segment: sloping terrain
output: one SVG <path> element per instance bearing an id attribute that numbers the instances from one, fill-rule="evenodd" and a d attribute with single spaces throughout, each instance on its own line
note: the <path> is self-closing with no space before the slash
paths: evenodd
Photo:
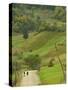
<path id="1" fill-rule="evenodd" d="M 13 86 L 18 86 L 20 82 L 20 81 L 24 79 L 24 82 L 22 83 L 26 83 L 26 82 L 28 78 L 26 77 L 25 76 L 23 79 L 22 74 L 24 71 L 38 70 L 38 78 L 40 78 L 41 82 L 41 84 L 55 84 L 64 83 L 65 81 L 65 74 L 64 76 L 62 71 L 66 72 L 66 7 L 64 6 L 58 6 L 42 5 L 38 5 L 16 4 L 12 4 L 12 32 L 9 33 L 11 34 L 12 33 L 12 62 L 10 59 L 10 69 L 12 70 L 12 74 L 10 74 L 10 78 L 11 76 Z M 29 75 L 29 80 L 33 75 L 32 73 L 30 77 Z M 62 69 L 61 65 L 62 64 L 64 70 L 63 70 Z M 10 49 L 10 53 L 11 55 L 11 51 Z M 32 82 L 31 80 L 30 84 Z M 11 8 L 10 11 L 11 13 Z M 61 64 L 59 63 L 61 62 Z M 34 75 L 36 75 L 35 73 Z"/>
<path id="2" fill-rule="evenodd" d="M 20 57 L 20 56 L 24 57 L 32 53 L 33 54 L 38 54 L 41 58 L 42 64 L 41 62 L 40 77 L 43 85 L 44 84 L 59 83 L 63 83 L 63 78 L 64 78 L 62 74 L 62 70 L 57 57 L 58 54 L 60 58 L 62 63 L 65 63 L 65 32 L 51 32 L 43 31 L 45 32 L 38 33 L 34 32 L 36 33 L 30 33 L 29 38 L 25 40 L 22 36 L 23 35 L 13 36 L 12 38 L 13 42 L 12 40 L 13 45 L 13 49 L 12 53 L 13 51 L 13 55 L 12 58 L 13 56 L 13 61 L 17 60 L 16 61 L 20 64 L 18 65 L 22 65 L 22 63 L 23 59 L 18 57 Z M 49 67 L 47 67 L 48 64 L 51 58 L 52 58 L 56 59 L 54 60 L 54 64 L 56 64 L 56 65 L 49 69 Z M 56 53 L 55 44 L 57 44 L 58 51 Z M 56 78 L 57 79 L 56 83 L 54 80 L 56 80 L 53 78 Z M 62 44 L 63 45 L 58 45 L 58 44 Z M 52 72 L 52 77 L 51 75 Z M 31 49 L 31 53 L 30 51 Z M 57 73 L 56 71 L 57 69 Z M 53 76 L 54 74 L 54 77 Z"/>

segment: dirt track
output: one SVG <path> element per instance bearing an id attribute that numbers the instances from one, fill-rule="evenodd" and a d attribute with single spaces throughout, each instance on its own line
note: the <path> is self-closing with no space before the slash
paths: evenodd
<path id="1" fill-rule="evenodd" d="M 38 75 L 38 71 L 37 70 L 33 70 L 31 71 L 27 71 L 24 73 L 26 74 L 22 73 L 22 77 L 23 77 L 21 80 L 20 86 L 31 86 L 40 84 L 40 81 Z M 27 73 L 27 72 L 28 72 L 28 76 Z"/>

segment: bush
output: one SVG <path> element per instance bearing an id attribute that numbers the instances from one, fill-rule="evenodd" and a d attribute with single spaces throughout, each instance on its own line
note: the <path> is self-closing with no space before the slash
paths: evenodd
<path id="1" fill-rule="evenodd" d="M 48 67 L 53 67 L 54 63 L 53 64 L 54 59 L 51 59 L 49 62 Z"/>
<path id="2" fill-rule="evenodd" d="M 25 66 L 26 64 L 29 68 L 27 69 L 38 70 L 40 69 L 40 65 L 41 61 L 39 55 L 31 55 L 33 54 L 30 55 L 25 58 L 24 57 Z"/>

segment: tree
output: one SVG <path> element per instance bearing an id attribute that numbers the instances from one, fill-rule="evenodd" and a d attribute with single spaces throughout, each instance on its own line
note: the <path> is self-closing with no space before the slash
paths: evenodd
<path id="1" fill-rule="evenodd" d="M 35 70 L 39 70 L 40 68 L 41 60 L 39 56 L 40 55 L 31 55 L 33 54 L 29 55 L 25 58 L 24 57 L 25 66 L 26 64 L 29 68 L 30 69 Z"/>
<path id="2" fill-rule="evenodd" d="M 28 38 L 29 34 L 30 31 L 34 31 L 35 27 L 33 20 L 29 17 L 31 16 L 29 16 L 23 15 L 25 16 L 21 16 L 18 21 L 19 22 L 19 26 L 20 30 L 23 34 L 23 38 L 26 39 Z"/>
<path id="3" fill-rule="evenodd" d="M 52 67 L 54 65 L 53 61 L 55 60 L 53 59 L 52 58 L 49 62 L 48 67 Z"/>
<path id="4" fill-rule="evenodd" d="M 22 32 L 23 34 L 23 38 L 26 39 L 28 38 L 28 32 L 25 28 Z"/>
<path id="5" fill-rule="evenodd" d="M 66 12 L 65 7 L 56 7 L 54 11 L 54 18 L 55 18 L 62 21 L 66 21 Z"/>

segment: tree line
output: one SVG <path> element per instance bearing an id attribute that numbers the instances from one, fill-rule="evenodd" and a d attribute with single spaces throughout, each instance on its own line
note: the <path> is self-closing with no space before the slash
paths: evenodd
<path id="1" fill-rule="evenodd" d="M 62 6 L 55 6 L 41 5 L 29 5 L 17 4 L 13 4 L 12 7 L 12 30 L 13 34 L 16 33 L 22 33 L 24 38 L 28 38 L 29 33 L 35 31 L 39 32 L 44 31 L 57 31 L 62 32 L 60 31 L 64 32 L 65 31 L 66 23 L 65 24 L 66 20 L 66 7 Z"/>

